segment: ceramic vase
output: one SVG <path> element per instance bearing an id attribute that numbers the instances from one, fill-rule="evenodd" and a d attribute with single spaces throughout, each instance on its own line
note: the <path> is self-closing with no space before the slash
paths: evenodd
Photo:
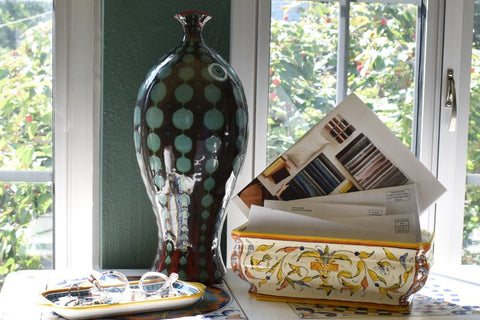
<path id="1" fill-rule="evenodd" d="M 244 158 L 246 146 L 248 114 L 246 100 L 240 80 L 234 71 L 223 58 L 205 44 L 202 35 L 203 26 L 211 17 L 203 12 L 192 11 L 180 13 L 174 16 L 183 26 L 184 34 L 181 44 L 170 53 L 163 57 L 149 72 L 139 90 L 134 113 L 134 139 L 138 164 L 158 223 L 158 248 L 152 269 L 167 274 L 175 271 L 182 280 L 203 282 L 207 284 L 220 282 L 225 273 L 220 247 L 221 232 L 226 214 L 225 210 Z"/>

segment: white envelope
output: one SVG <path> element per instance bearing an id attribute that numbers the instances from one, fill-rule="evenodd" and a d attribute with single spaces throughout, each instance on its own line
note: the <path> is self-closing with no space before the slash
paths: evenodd
<path id="1" fill-rule="evenodd" d="M 385 233 L 394 236 L 396 240 L 402 242 L 415 243 L 421 241 L 421 233 L 418 215 L 414 212 L 409 214 L 401 214 L 381 216 L 351 217 L 342 217 L 328 218 L 328 220 L 340 223 L 346 224 L 377 231 L 375 232 Z"/>
<path id="2" fill-rule="evenodd" d="M 303 215 L 320 218 L 339 217 L 376 216 L 385 215 L 386 210 L 385 206 L 361 205 L 355 204 L 333 203 L 322 203 L 309 200 L 307 201 L 287 201 L 265 200 L 264 203 L 264 207 L 291 212 Z"/>
<path id="3" fill-rule="evenodd" d="M 380 241 L 397 242 L 405 242 L 394 233 L 390 234 L 373 231 L 368 229 L 352 225 L 319 218 L 310 217 L 288 212 L 252 205 L 250 211 L 248 225 L 244 232 L 286 235 L 347 239 Z M 370 218 L 382 218 L 380 217 L 367 217 Z"/>
<path id="4" fill-rule="evenodd" d="M 335 194 L 288 201 L 288 203 L 295 204 L 304 204 L 308 202 L 323 203 L 331 203 L 354 204 L 380 206 L 386 206 L 386 215 L 409 213 L 418 213 L 418 208 L 416 190 L 416 184 L 409 184 L 407 185 L 403 185 L 385 188 L 365 190 L 339 194 Z"/>

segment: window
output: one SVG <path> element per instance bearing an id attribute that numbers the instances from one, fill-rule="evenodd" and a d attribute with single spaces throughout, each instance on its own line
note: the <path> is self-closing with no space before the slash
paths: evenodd
<path id="1" fill-rule="evenodd" d="M 53 78 L 52 57 L 52 48 L 53 2 L 43 0 L 24 2 L 0 1 L 0 174 L 0 265 L 0 279 L 10 271 L 26 268 L 51 268 L 53 264 L 53 195 L 52 190 L 53 174 L 52 170 L 53 154 L 52 82 Z"/>
<path id="2" fill-rule="evenodd" d="M 270 46 L 269 63 L 269 89 L 267 137 L 267 163 L 271 162 L 350 93 L 354 92 L 373 108 L 382 119 L 406 145 L 411 145 L 411 138 L 415 141 L 416 136 L 411 133 L 419 103 L 415 93 L 420 82 L 419 73 L 415 73 L 415 67 L 421 63 L 421 41 L 424 22 L 420 1 L 378 1 L 374 2 L 326 1 L 295 1 L 273 0 L 271 4 Z"/>
<path id="3" fill-rule="evenodd" d="M 255 176 L 272 160 L 349 92 L 354 92 L 361 97 L 434 174 L 438 174 L 439 180 L 450 190 L 438 202 L 435 213 L 433 208 L 425 216 L 423 226 L 436 232 L 436 262 L 460 264 L 462 235 L 465 176 L 465 160 L 461 160 L 466 154 L 465 114 L 459 111 L 456 133 L 447 131 L 451 110 L 445 108 L 447 85 L 446 73 L 448 68 L 456 69 L 457 98 L 459 106 L 465 105 L 466 88 L 469 84 L 470 68 L 472 8 L 465 4 L 460 5 L 455 1 L 417 1 L 411 0 L 341 1 L 261 1 L 249 0 L 241 4 L 233 3 L 231 62 L 245 85 L 254 121 L 250 133 L 256 137 L 249 149 L 250 163 L 243 169 L 251 175 L 245 181 Z M 233 214 L 229 216 L 229 228 L 235 227 L 246 219 Z M 447 227 L 454 221 L 461 220 L 460 229 L 455 226 L 455 232 Z M 252 21 L 244 21 L 248 15 Z M 452 242 L 458 245 L 445 245 Z M 465 72 L 467 64 L 469 73 Z"/>
<path id="4" fill-rule="evenodd" d="M 59 269 L 74 268 L 93 269 L 98 263 L 98 184 L 99 141 L 92 137 L 99 137 L 100 40 L 101 2 L 93 0 L 78 1 L 68 0 L 55 2 L 50 0 L 22 1 L 0 0 L 0 17 L 11 19 L 1 21 L 0 39 L 12 39 L 12 43 L 20 49 L 22 44 L 27 54 L 43 60 L 39 67 L 31 63 L 26 69 L 17 66 L 10 76 L 17 75 L 25 82 L 5 78 L 9 68 L 13 68 L 12 61 L 21 62 L 23 58 L 14 50 L 5 50 L 6 43 L 0 43 L 3 52 L 9 60 L 1 59 L 0 76 L 2 82 L 0 112 L 0 249 L 2 256 L 12 239 L 6 237 L 26 235 L 35 241 L 24 245 L 33 254 L 48 252 L 47 258 L 42 261 L 44 268 L 54 267 Z M 19 229 L 17 224 L 4 220 L 15 216 L 27 225 L 31 217 L 25 214 L 38 214 L 40 218 L 34 227 Z M 0 280 L 11 270 L 0 255 Z M 7 29 L 11 30 L 19 24 L 25 29 L 12 33 L 14 38 L 3 36 Z M 26 264 L 14 268 L 36 268 L 38 259 Z M 34 30 L 49 24 L 50 29 L 34 34 L 30 29 Z M 28 90 L 21 91 L 12 87 L 19 83 Z M 11 110 L 14 102 L 21 105 L 15 112 Z M 42 42 L 31 41 L 37 36 L 41 36 Z M 5 11 L 18 8 L 19 12 L 14 13 Z M 22 39 L 30 40 L 24 44 L 18 41 Z M 53 207 L 55 211 L 55 218 L 51 219 Z M 28 82 L 27 77 L 36 78 Z M 32 73 L 39 70 L 39 74 Z"/>

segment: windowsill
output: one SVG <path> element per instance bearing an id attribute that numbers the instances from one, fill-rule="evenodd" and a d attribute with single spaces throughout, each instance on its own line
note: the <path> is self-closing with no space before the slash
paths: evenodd
<path id="1" fill-rule="evenodd" d="M 476 265 L 470 265 L 448 266 L 442 266 L 434 265 L 431 271 L 433 273 L 450 279 L 453 281 L 462 282 L 466 283 L 470 285 L 478 286 L 480 287 L 480 266 Z M 479 304 L 480 302 L 480 296 L 479 299 Z"/>
<path id="2" fill-rule="evenodd" d="M 41 310 L 34 305 L 39 293 L 45 290 L 46 284 L 53 275 L 59 277 L 59 271 L 22 271 L 15 272 L 8 276 L 3 289 L 0 293 L 0 319 L 41 319 Z M 275 319 L 301 319 L 289 304 L 280 302 L 262 301 L 251 298 L 248 294 L 249 285 L 244 281 L 238 278 L 230 269 L 225 278 L 226 284 L 248 319 L 253 320 L 260 319 L 264 320 Z M 432 272 L 431 277 L 437 278 L 442 277 L 442 285 L 448 284 L 448 291 L 454 291 L 461 294 L 462 298 L 467 298 L 467 304 L 476 306 L 480 305 L 478 294 L 478 285 L 455 279 L 443 277 L 438 273 Z M 415 313 L 409 316 L 376 316 L 375 319 L 402 319 L 437 320 L 458 319 L 463 320 L 480 319 L 480 313 L 475 313 L 462 316 L 456 314 L 448 315 L 426 315 Z M 128 275 L 139 275 L 146 270 L 119 270 Z M 348 319 L 372 319 L 372 315 L 355 317 L 349 316 Z M 29 291 L 24 289 L 29 287 Z"/>

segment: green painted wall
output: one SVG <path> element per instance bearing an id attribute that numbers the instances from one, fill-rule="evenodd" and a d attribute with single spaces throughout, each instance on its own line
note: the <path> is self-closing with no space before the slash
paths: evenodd
<path id="1" fill-rule="evenodd" d="M 200 10 L 210 14 L 214 17 L 205 25 L 204 36 L 206 43 L 228 60 L 229 54 L 230 20 L 230 1 L 224 0 L 103 0 L 103 39 L 102 150 L 102 172 L 101 231 L 101 267 L 106 269 L 115 268 L 150 268 L 153 261 L 157 242 L 157 232 L 156 221 L 141 178 L 136 161 L 133 142 L 133 111 L 138 88 L 143 81 L 146 73 L 158 60 L 162 55 L 179 45 L 183 34 L 181 26 L 172 16 L 177 13 L 189 10 Z"/>

